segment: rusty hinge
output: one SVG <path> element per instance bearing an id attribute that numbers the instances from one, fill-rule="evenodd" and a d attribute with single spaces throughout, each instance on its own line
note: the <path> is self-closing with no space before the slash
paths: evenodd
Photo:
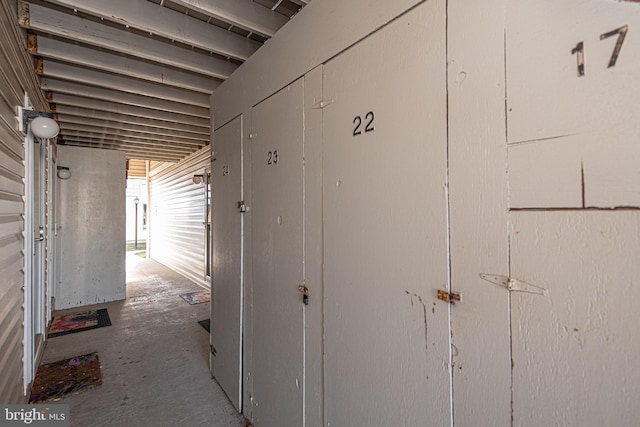
<path id="1" fill-rule="evenodd" d="M 448 292 L 444 290 L 439 290 L 438 289 L 437 294 L 438 299 L 442 300 L 449 303 L 453 305 L 457 302 L 461 302 L 461 295 L 460 293 L 452 292 Z"/>
<path id="2" fill-rule="evenodd" d="M 298 288 L 298 290 L 303 296 L 302 300 L 304 305 L 308 305 L 309 299 L 309 288 L 305 285 L 299 285 Z"/>
<path id="3" fill-rule="evenodd" d="M 542 295 L 547 295 L 547 289 L 510 277 L 501 275 L 495 275 L 480 273 L 479 275 L 482 279 L 503 287 L 510 291 L 521 292 Z"/>

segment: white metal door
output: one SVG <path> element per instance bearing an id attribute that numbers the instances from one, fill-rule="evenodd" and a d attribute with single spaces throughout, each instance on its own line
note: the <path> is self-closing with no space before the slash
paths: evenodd
<path id="1" fill-rule="evenodd" d="M 637 398 L 640 394 L 640 371 L 634 357 L 640 352 L 637 336 L 640 323 L 630 303 L 640 298 L 640 230 L 640 178 L 637 116 L 640 88 L 636 83 L 640 65 L 639 33 L 640 9 L 632 2 L 605 2 L 597 0 L 535 1 L 516 0 L 509 3 L 506 34 L 507 110 L 510 202 L 511 206 L 510 277 L 547 290 L 541 295 L 513 290 L 511 296 L 513 424 L 519 426 L 564 426 L 637 425 L 640 415 Z"/>
<path id="2" fill-rule="evenodd" d="M 211 369 L 217 380 L 238 411 L 242 408 L 242 268 L 243 263 L 242 252 L 242 215 L 237 205 L 242 196 L 242 178 L 241 161 L 242 139 L 242 116 L 214 131 L 215 162 L 213 163 L 212 184 L 216 187 L 213 196 L 213 268 L 211 318 L 211 342 L 212 346 Z"/>
<path id="3" fill-rule="evenodd" d="M 629 302 L 640 300 L 640 285 L 638 263 L 640 251 L 640 211 L 596 211 L 512 212 L 511 276 L 547 290 L 546 296 L 512 291 L 513 371 L 513 417 L 515 426 L 626 426 L 637 425 L 640 415 L 637 399 L 640 394 L 640 371 L 635 359 L 640 352 L 640 341 L 637 337 L 640 324 L 636 310 L 628 309 Z"/>
<path id="4" fill-rule="evenodd" d="M 304 306 L 298 288 L 303 281 L 303 79 L 300 79 L 256 106 L 252 111 L 251 163 L 252 167 L 252 202 L 249 207 L 252 218 L 252 280 L 253 302 L 252 310 L 253 332 L 253 407 L 255 426 L 260 427 L 303 426 L 303 390 L 304 386 L 303 363 Z"/>
<path id="5" fill-rule="evenodd" d="M 446 180 L 447 162 L 445 47 L 445 13 L 443 1 L 431 1 L 415 9 L 324 65 L 323 101 L 324 170 L 325 422 L 331 426 L 441 426 L 450 424 L 451 413 L 449 305 L 436 299 L 437 289 L 446 289 L 448 281 Z"/>

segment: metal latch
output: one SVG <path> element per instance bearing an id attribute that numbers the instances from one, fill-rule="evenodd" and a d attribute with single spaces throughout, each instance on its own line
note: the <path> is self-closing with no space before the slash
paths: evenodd
<path id="1" fill-rule="evenodd" d="M 238 209 L 241 213 L 245 213 L 247 209 L 246 210 L 246 206 L 245 201 L 238 201 L 237 204 Z"/>
<path id="2" fill-rule="evenodd" d="M 544 288 L 513 278 L 506 276 L 480 273 L 479 277 L 487 281 L 506 288 L 510 291 L 521 292 L 542 295 L 547 295 L 548 291 Z"/>
<path id="3" fill-rule="evenodd" d="M 307 286 L 303 285 L 299 285 L 298 287 L 298 291 L 303 294 L 302 300 L 304 305 L 308 305 L 309 299 L 309 289 Z"/>
<path id="4" fill-rule="evenodd" d="M 461 295 L 460 293 L 452 292 L 448 292 L 444 290 L 439 290 L 438 289 L 437 294 L 438 299 L 442 300 L 449 303 L 453 305 L 457 302 L 461 302 Z"/>

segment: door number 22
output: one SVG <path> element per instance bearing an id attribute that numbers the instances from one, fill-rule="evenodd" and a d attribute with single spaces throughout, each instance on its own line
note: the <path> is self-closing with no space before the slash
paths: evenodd
<path id="1" fill-rule="evenodd" d="M 366 122 L 364 130 L 365 133 L 374 131 L 375 129 L 373 125 L 374 119 L 374 112 L 371 111 L 366 114 L 365 119 Z M 363 123 L 361 116 L 357 116 L 352 120 L 355 127 L 353 131 L 353 136 L 357 136 L 362 134 L 362 130 L 360 130 L 361 126 Z"/>

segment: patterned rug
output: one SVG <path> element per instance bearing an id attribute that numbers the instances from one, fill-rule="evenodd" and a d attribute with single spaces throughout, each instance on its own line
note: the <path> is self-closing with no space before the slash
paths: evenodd
<path id="1" fill-rule="evenodd" d="M 69 394 L 77 394 L 94 388 L 102 384 L 100 364 L 99 358 L 97 353 L 92 353 L 51 363 L 39 365 L 34 382 L 31 389 L 29 403 L 36 403 L 59 400 Z"/>
<path id="2" fill-rule="evenodd" d="M 180 294 L 179 296 L 191 305 L 208 302 L 210 301 L 210 292 L 204 291 L 190 292 L 192 293 Z"/>
<path id="3" fill-rule="evenodd" d="M 49 331 L 48 336 L 50 338 L 73 333 L 107 326 L 111 326 L 111 322 L 108 313 L 107 309 L 101 309 L 77 313 L 55 316 L 52 321 Z"/>

